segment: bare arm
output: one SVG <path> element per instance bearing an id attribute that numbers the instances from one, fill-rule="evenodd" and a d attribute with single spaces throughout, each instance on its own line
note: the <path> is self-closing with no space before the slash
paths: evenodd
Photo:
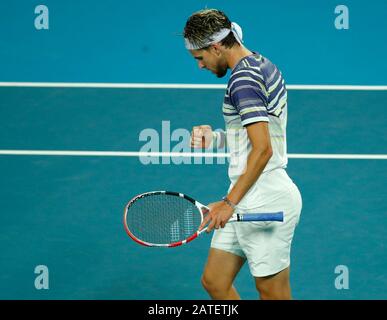
<path id="1" fill-rule="evenodd" d="M 248 156 L 245 172 L 240 176 L 227 197 L 233 204 L 238 204 L 251 187 L 258 179 L 272 155 L 272 151 L 268 126 L 268 122 L 257 122 L 246 127 L 247 131 L 252 147 L 252 149 Z"/>
<path id="2" fill-rule="evenodd" d="M 238 204 L 251 187 L 258 179 L 272 155 L 272 150 L 268 125 L 268 122 L 257 122 L 246 127 L 252 148 L 248 156 L 245 172 L 240 176 L 227 197 L 233 204 Z M 233 208 L 223 201 L 214 203 L 210 206 L 211 210 L 207 217 L 204 220 L 201 227 L 205 226 L 210 219 L 211 221 L 206 231 L 209 232 L 214 228 L 224 227 L 233 212 Z"/>

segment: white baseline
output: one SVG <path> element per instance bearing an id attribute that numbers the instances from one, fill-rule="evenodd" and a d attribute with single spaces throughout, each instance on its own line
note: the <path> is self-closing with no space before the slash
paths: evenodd
<path id="1" fill-rule="evenodd" d="M 154 152 L 105 151 L 80 151 L 50 150 L 0 150 L 0 155 L 59 156 L 93 156 L 116 157 L 208 157 L 221 158 L 230 156 L 225 153 L 194 152 L 190 153 Z M 160 89 L 225 89 L 227 85 L 217 84 L 174 84 L 152 83 L 83 83 L 61 82 L 0 82 L 0 87 L 35 87 L 94 88 L 123 88 Z M 387 91 L 387 86 L 353 85 L 287 85 L 287 89 L 292 90 L 344 90 L 367 91 Z M 355 159 L 378 160 L 387 160 L 387 154 L 288 154 L 288 158 L 309 159 Z"/>
<path id="2" fill-rule="evenodd" d="M 172 152 L 145 152 L 123 151 L 87 151 L 65 150 L 0 150 L 0 155 L 25 156 L 79 156 L 110 157 L 189 157 L 220 158 L 229 157 L 229 153 L 196 152 L 186 153 Z M 363 160 L 387 160 L 387 154 L 288 154 L 288 158 L 299 159 L 330 159 Z"/>
<path id="3" fill-rule="evenodd" d="M 0 87 L 43 87 L 66 88 L 119 88 L 142 89 L 226 89 L 226 85 L 222 84 L 196 84 L 150 83 L 98 83 L 56 82 L 0 82 Z M 286 85 L 286 88 L 290 90 L 343 90 L 366 91 L 387 91 L 387 85 Z"/>

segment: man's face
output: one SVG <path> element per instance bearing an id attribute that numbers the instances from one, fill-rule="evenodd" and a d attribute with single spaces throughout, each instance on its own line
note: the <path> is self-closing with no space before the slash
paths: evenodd
<path id="1" fill-rule="evenodd" d="M 226 60 L 223 56 L 221 52 L 213 47 L 208 48 L 210 49 L 190 50 L 193 57 L 198 61 L 198 65 L 200 69 L 206 69 L 210 71 L 215 74 L 218 78 L 222 78 L 226 75 L 228 67 Z"/>

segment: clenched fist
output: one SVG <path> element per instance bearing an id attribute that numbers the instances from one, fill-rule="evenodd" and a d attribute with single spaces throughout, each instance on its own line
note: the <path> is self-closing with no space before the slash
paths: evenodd
<path id="1" fill-rule="evenodd" d="M 197 126 L 193 127 L 191 134 L 191 147 L 194 148 L 208 148 L 211 144 L 213 137 L 213 132 L 211 126 L 207 125 L 199 125 L 201 126 Z"/>

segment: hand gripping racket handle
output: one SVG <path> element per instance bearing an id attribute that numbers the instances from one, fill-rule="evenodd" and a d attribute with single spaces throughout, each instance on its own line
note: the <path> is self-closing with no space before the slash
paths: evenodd
<path id="1" fill-rule="evenodd" d="M 282 210 L 278 212 L 268 213 L 262 213 L 240 214 L 233 214 L 228 221 L 229 222 L 256 221 L 276 221 L 283 222 L 284 218 Z M 207 227 L 207 226 L 201 230 L 196 233 L 189 241 L 190 241 L 198 236 L 205 231 L 206 231 Z M 209 211 L 209 208 L 206 209 Z"/>

